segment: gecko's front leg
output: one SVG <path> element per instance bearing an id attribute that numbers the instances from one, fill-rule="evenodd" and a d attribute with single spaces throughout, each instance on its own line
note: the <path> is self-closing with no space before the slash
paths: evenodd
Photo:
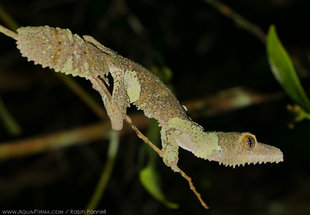
<path id="1" fill-rule="evenodd" d="M 162 150 L 164 153 L 163 160 L 165 164 L 166 165 L 170 167 L 173 171 L 178 172 L 179 170 L 178 165 L 177 167 L 178 159 L 178 153 L 179 147 L 176 141 L 175 136 L 176 132 L 178 132 L 176 129 L 172 128 L 170 128 L 162 127 L 161 132 L 161 138 Z"/>
<path id="2" fill-rule="evenodd" d="M 122 89 L 122 81 L 116 80 L 114 78 L 114 86 L 112 96 L 112 98 L 109 97 L 109 92 L 107 92 L 107 88 L 104 86 L 104 82 L 98 77 L 95 78 L 91 77 L 89 79 L 93 85 L 93 88 L 99 92 L 101 96 L 108 115 L 111 121 L 112 127 L 114 130 L 118 130 L 122 129 L 124 119 L 126 112 L 127 107 L 128 105 L 127 98 L 125 90 Z"/>

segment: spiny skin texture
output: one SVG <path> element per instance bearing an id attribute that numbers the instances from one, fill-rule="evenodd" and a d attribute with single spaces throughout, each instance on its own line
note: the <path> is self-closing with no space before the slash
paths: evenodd
<path id="1" fill-rule="evenodd" d="M 115 52 L 101 44 L 89 35 L 82 38 L 66 29 L 54 28 L 44 26 L 42 27 L 22 27 L 17 30 L 18 34 L 17 45 L 23 56 L 36 63 L 40 64 L 44 67 L 49 67 L 66 74 L 70 74 L 88 79 L 92 82 L 94 88 L 100 93 L 109 117 L 110 117 L 113 129 L 118 130 L 122 129 L 127 107 L 131 104 L 142 110 L 147 117 L 157 119 L 161 128 L 162 149 L 164 152 L 163 162 L 175 171 L 179 171 L 177 166 L 178 158 L 178 151 L 179 147 L 192 152 L 197 157 L 214 161 L 230 166 L 243 165 L 249 163 L 278 162 L 283 161 L 283 154 L 279 149 L 265 144 L 258 143 L 255 136 L 249 133 L 227 132 L 204 132 L 202 127 L 191 120 L 186 114 L 185 110 L 173 94 L 156 76 L 140 65 L 130 60 L 119 55 Z M 113 78 L 113 84 L 112 99 L 108 98 L 104 82 L 109 83 L 106 77 L 109 73 Z"/>
<path id="2" fill-rule="evenodd" d="M 73 34 L 67 29 L 53 28 L 46 26 L 39 27 L 22 27 L 17 30 L 18 34 L 17 47 L 21 52 L 22 56 L 26 57 L 37 64 L 54 69 L 57 72 L 61 72 L 75 76 L 86 78 L 90 75 L 95 76 L 101 76 L 108 75 L 108 69 L 105 62 L 105 58 L 101 51 L 93 45 L 85 42 L 82 38 L 75 34 Z"/>

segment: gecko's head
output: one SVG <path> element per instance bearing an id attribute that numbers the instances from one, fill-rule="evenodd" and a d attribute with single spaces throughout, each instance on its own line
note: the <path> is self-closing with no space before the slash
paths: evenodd
<path id="1" fill-rule="evenodd" d="M 211 152 L 213 153 L 207 158 L 210 160 L 216 161 L 226 166 L 232 166 L 234 167 L 240 165 L 262 163 L 273 162 L 277 163 L 283 161 L 283 155 L 279 148 L 257 142 L 255 135 L 246 132 L 242 133 L 234 132 L 217 132 L 218 136 L 218 142 L 221 150 Z"/>

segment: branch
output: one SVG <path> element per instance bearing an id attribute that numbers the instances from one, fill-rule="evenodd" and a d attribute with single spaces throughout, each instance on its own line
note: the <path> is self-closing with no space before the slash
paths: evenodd
<path id="1" fill-rule="evenodd" d="M 85 143 L 96 140 L 101 139 L 103 135 L 108 133 L 110 131 L 111 127 L 110 123 L 107 122 L 103 123 L 96 123 L 88 125 L 73 129 L 52 133 L 46 135 L 42 135 L 37 137 L 32 137 L 27 139 L 17 140 L 6 142 L 0 143 L 0 162 L 6 160 L 28 156 L 47 151 L 71 146 Z M 145 127 L 150 122 L 144 118 L 141 114 L 133 115 L 135 123 L 140 127 Z M 121 135 L 129 131 L 129 126 L 125 126 L 120 133 Z"/>
<path id="2" fill-rule="evenodd" d="M 0 32 L 1 32 L 7 36 L 12 38 L 16 40 L 18 39 L 18 37 L 17 33 L 14 32 L 8 29 L 1 25 L 0 26 Z"/>
<path id="3" fill-rule="evenodd" d="M 109 123 L 98 123 L 94 124 L 75 129 L 70 130 L 51 134 L 38 137 L 30 138 L 25 140 L 13 141 L 0 144 L 0 161 L 6 160 L 10 159 L 24 156 L 31 155 L 41 152 L 60 148 L 70 146 L 74 144 L 81 144 L 90 141 L 98 139 L 102 137 L 103 131 L 108 131 L 110 126 Z"/>
<path id="4" fill-rule="evenodd" d="M 254 35 L 264 43 L 265 43 L 266 39 L 266 36 L 263 30 L 257 25 L 250 22 L 246 19 L 233 10 L 228 6 L 216 0 L 203 0 L 207 3 L 212 6 L 222 14 L 230 18 L 239 25 L 243 28 L 248 31 Z"/>

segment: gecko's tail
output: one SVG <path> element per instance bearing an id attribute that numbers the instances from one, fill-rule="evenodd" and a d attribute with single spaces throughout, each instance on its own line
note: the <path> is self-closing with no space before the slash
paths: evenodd
<path id="1" fill-rule="evenodd" d="M 33 61 L 35 64 L 39 64 L 43 67 L 48 67 L 55 70 L 57 72 L 61 72 L 67 75 L 69 74 L 86 78 L 90 76 L 95 77 L 99 75 L 103 76 L 108 74 L 108 70 L 106 68 L 106 60 L 101 50 L 84 40 L 76 34 L 72 34 L 69 29 L 63 29 L 46 26 L 39 26 L 35 27 L 21 27 L 17 29 L 18 35 L 16 39 L 17 47 L 21 51 L 22 56 L 26 57 L 29 61 Z"/>

